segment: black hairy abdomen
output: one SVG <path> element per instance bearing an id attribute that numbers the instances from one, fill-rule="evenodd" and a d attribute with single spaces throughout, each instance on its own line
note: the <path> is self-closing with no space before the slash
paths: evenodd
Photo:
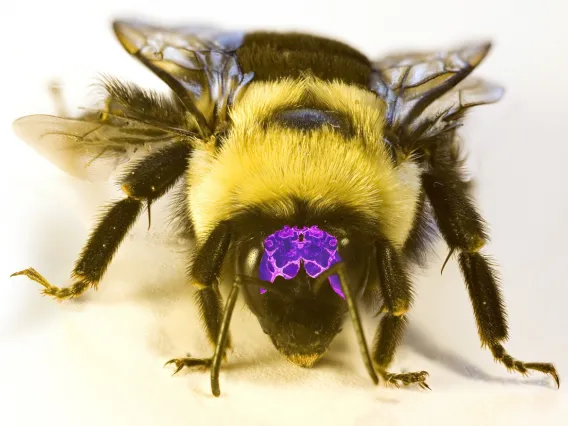
<path id="1" fill-rule="evenodd" d="M 368 85 L 371 66 L 369 59 L 357 50 L 341 42 L 321 37 L 297 33 L 284 33 L 254 32 L 246 35 L 242 45 L 237 51 L 238 60 L 243 72 L 253 72 L 255 76 L 255 81 L 272 81 L 287 77 L 297 78 L 307 73 L 326 81 L 340 80 L 348 84 L 354 84 L 365 87 Z"/>

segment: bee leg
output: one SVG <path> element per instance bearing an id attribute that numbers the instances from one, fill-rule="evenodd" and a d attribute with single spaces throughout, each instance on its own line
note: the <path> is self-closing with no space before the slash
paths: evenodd
<path id="1" fill-rule="evenodd" d="M 497 274 L 490 264 L 487 257 L 479 252 L 488 239 L 486 233 L 483 219 L 477 211 L 467 190 L 467 184 L 461 177 L 458 171 L 450 167 L 437 167 L 423 175 L 423 185 L 433 207 L 439 228 L 450 249 L 459 252 L 459 263 L 471 300 L 481 342 L 490 349 L 496 361 L 503 364 L 511 371 L 517 371 L 525 376 L 531 369 L 551 375 L 559 387 L 559 377 L 553 364 L 549 363 L 522 362 L 508 354 L 502 344 L 509 336 L 504 303 L 499 288 Z"/>
<path id="2" fill-rule="evenodd" d="M 171 364 L 175 364 L 176 368 L 173 374 L 174 375 L 181 371 L 185 367 L 191 369 L 206 369 L 211 367 L 212 362 L 212 358 L 191 358 L 189 353 L 188 357 L 182 358 L 176 358 L 168 361 L 163 365 L 166 366 Z"/>
<path id="3" fill-rule="evenodd" d="M 226 358 L 226 352 L 231 346 L 229 331 L 228 327 L 238 294 L 238 287 L 240 283 L 238 278 L 235 282 L 224 310 L 222 306 L 222 298 L 218 288 L 218 280 L 223 262 L 230 243 L 230 232 L 228 223 L 222 222 L 212 231 L 207 240 L 199 250 L 193 262 L 190 274 L 198 289 L 196 296 L 196 301 L 202 316 L 208 339 L 215 349 L 213 357 L 204 359 L 190 358 L 182 358 L 170 360 L 166 364 L 175 364 L 177 368 L 176 372 L 185 366 L 192 368 L 196 366 L 200 367 L 211 368 L 211 377 L 212 391 L 215 396 L 219 396 L 220 392 L 218 376 L 221 358 Z"/>
<path id="4" fill-rule="evenodd" d="M 106 270 L 113 256 L 121 242 L 141 211 L 142 201 L 126 198 L 111 205 L 89 238 L 78 259 L 71 275 L 74 281 L 72 285 L 63 289 L 50 284 L 42 275 L 32 268 L 17 272 L 10 276 L 26 276 L 44 287 L 42 292 L 58 300 L 63 300 L 78 297 L 90 286 L 96 287 Z"/>
<path id="5" fill-rule="evenodd" d="M 376 244 L 376 255 L 380 289 L 383 301 L 381 312 L 385 313 L 378 327 L 374 343 L 373 360 L 377 370 L 387 385 L 397 386 L 415 384 L 429 390 L 426 380 L 428 373 L 424 371 L 398 374 L 392 373 L 387 370 L 393 359 L 397 348 L 403 338 L 407 322 L 406 314 L 412 302 L 412 292 L 410 280 L 405 270 L 401 254 L 385 238 Z"/>
<path id="6" fill-rule="evenodd" d="M 220 396 L 219 373 L 221 359 L 225 358 L 229 336 L 229 325 L 238 295 L 240 283 L 238 277 L 234 283 L 223 313 L 220 325 L 219 332 L 216 343 L 213 358 L 193 358 L 189 357 L 170 360 L 164 365 L 175 364 L 176 368 L 173 374 L 177 374 L 184 366 L 191 369 L 198 368 L 211 368 L 211 385 L 213 396 Z"/>
<path id="7" fill-rule="evenodd" d="M 70 287 L 60 288 L 52 285 L 32 267 L 15 273 L 11 276 L 26 276 L 44 287 L 43 293 L 51 296 L 58 300 L 63 300 L 78 297 L 91 286 L 96 288 L 116 252 L 127 233 L 134 223 L 141 211 L 144 200 L 150 201 L 163 195 L 183 173 L 187 165 L 187 159 L 191 146 L 179 143 L 155 152 L 149 155 L 134 165 L 121 181 L 122 187 L 128 198 L 111 204 L 91 234 L 79 257 L 71 274 L 74 283 Z"/>
<path id="8" fill-rule="evenodd" d="M 214 229 L 196 255 L 191 268 L 190 276 L 198 290 L 196 297 L 196 301 L 203 319 L 207 334 L 208 339 L 213 347 L 215 346 L 219 335 L 222 318 L 222 307 L 223 301 L 218 286 L 218 281 L 222 265 L 230 243 L 230 231 L 228 223 L 222 222 Z M 227 342 L 230 348 L 230 338 Z"/>

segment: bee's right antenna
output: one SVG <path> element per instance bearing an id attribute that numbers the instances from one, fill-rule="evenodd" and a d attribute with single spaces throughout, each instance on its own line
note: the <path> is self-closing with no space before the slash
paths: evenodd
<path id="1" fill-rule="evenodd" d="M 373 365 L 368 347 L 361 323 L 360 316 L 357 306 L 353 297 L 347 276 L 345 272 L 345 266 L 343 262 L 340 262 L 335 264 L 326 271 L 317 277 L 313 287 L 314 294 L 317 294 L 328 280 L 330 276 L 337 274 L 339 277 L 341 288 L 348 306 L 348 309 L 354 326 L 361 354 L 367 370 L 374 384 L 378 384 L 379 380 Z"/>

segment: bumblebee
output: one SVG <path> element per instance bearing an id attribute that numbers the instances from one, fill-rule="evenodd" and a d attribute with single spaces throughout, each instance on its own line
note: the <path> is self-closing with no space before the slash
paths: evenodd
<path id="1" fill-rule="evenodd" d="M 388 368 L 403 337 L 413 297 L 409 268 L 422 264 L 429 245 L 440 233 L 457 259 L 472 303 L 481 342 L 505 368 L 524 374 L 534 370 L 550 375 L 559 386 L 559 377 L 552 363 L 520 362 L 504 349 L 508 328 L 496 271 L 482 250 L 489 237 L 484 220 L 476 209 L 465 174 L 457 131 L 470 107 L 497 102 L 503 94 L 502 87 L 469 76 L 489 52 L 490 43 L 475 43 L 444 51 L 397 54 L 374 61 L 350 46 L 328 38 L 301 33 L 227 32 L 200 29 L 160 27 L 141 22 L 115 21 L 112 28 L 125 50 L 144 64 L 169 86 L 169 93 L 158 93 L 112 79 L 103 81 L 105 94 L 99 106 L 76 117 L 34 115 L 18 119 L 13 126 L 20 137 L 72 176 L 99 182 L 122 170 L 117 179 L 125 197 L 109 205 L 90 236 L 71 273 L 72 285 L 62 288 L 53 285 L 31 267 L 12 275 L 24 275 L 43 286 L 43 293 L 59 300 L 78 297 L 89 288 L 96 288 L 127 232 L 145 209 L 180 182 L 183 189 L 173 208 L 181 230 L 192 242 L 192 254 L 188 259 L 188 279 L 196 288 L 196 299 L 213 352 L 211 358 L 178 358 L 167 361 L 179 371 L 183 368 L 210 368 L 212 393 L 220 396 L 219 369 L 231 346 L 229 326 L 239 292 L 279 352 L 298 366 L 311 367 L 323 356 L 348 316 L 353 323 L 364 363 L 374 384 L 415 385 L 428 389 L 426 372 L 395 373 Z M 359 304 L 375 302 L 381 316 L 371 350 L 361 326 Z M 220 285 L 231 286 L 226 303 L 221 298 Z"/>

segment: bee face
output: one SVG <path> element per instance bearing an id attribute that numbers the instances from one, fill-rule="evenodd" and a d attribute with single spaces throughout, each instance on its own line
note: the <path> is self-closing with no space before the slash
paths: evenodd
<path id="1" fill-rule="evenodd" d="M 314 225 L 310 226 L 285 226 L 262 239 L 252 239 L 261 242 L 260 246 L 252 243 L 237 266 L 248 278 L 257 279 L 258 286 L 245 286 L 245 297 L 251 311 L 256 315 L 263 330 L 271 339 L 275 347 L 289 360 L 295 364 L 305 367 L 310 367 L 322 357 L 341 328 L 347 309 L 345 297 L 337 274 L 324 279 L 323 285 L 317 285 L 318 277 L 338 262 L 346 262 L 354 283 L 365 282 L 366 265 L 353 260 L 368 258 L 368 256 L 353 256 L 354 246 L 349 243 L 349 239 L 342 237 L 340 242 L 335 236 Z"/>

